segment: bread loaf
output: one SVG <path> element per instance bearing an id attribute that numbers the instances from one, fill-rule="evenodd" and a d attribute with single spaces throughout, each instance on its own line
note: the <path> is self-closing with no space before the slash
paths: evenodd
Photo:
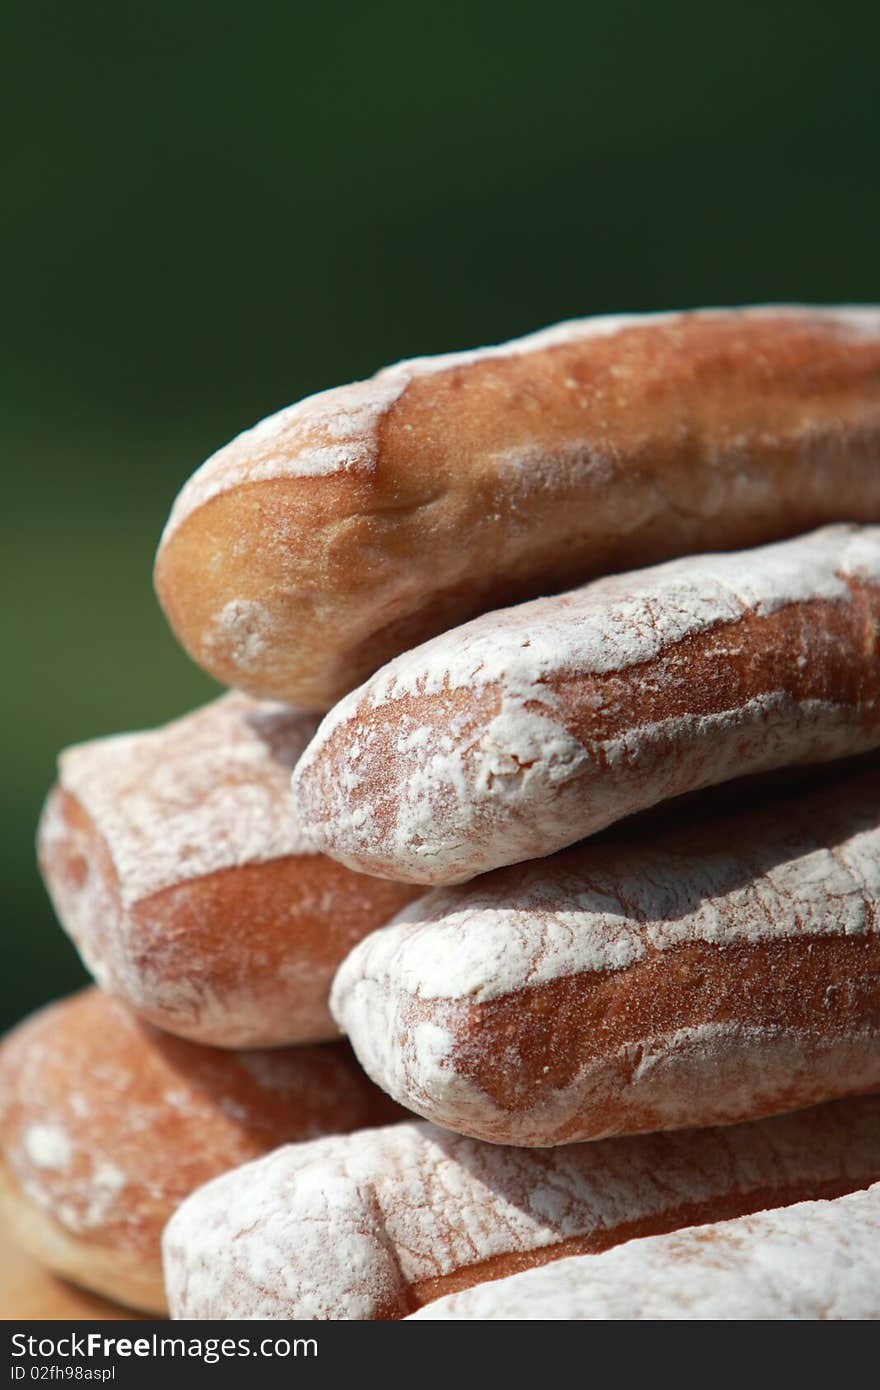
<path id="1" fill-rule="evenodd" d="M 633 1238 L 791 1202 L 852 1191 L 877 1179 L 880 1160 L 880 1097 L 864 1097 L 750 1125 L 601 1142 L 540 1151 L 486 1145 L 416 1122 L 287 1147 L 207 1184 L 182 1204 L 166 1229 L 162 1247 L 171 1315 L 191 1319 L 396 1319 L 447 1293 L 580 1252 L 596 1252 Z"/>
<path id="2" fill-rule="evenodd" d="M 880 1320 L 880 1183 L 865 1191 L 826 1201 L 814 1201 L 628 1243 L 594 1257 L 571 1258 L 445 1297 L 411 1315 L 418 1320 Z"/>
<path id="3" fill-rule="evenodd" d="M 431 892 L 357 946 L 338 971 L 330 1003 L 369 1075 L 410 1109 L 454 1130 L 499 1143 L 547 1145 L 687 1126 L 732 1123 L 880 1086 L 880 764 L 874 757 L 852 767 L 827 769 L 814 786 L 800 778 L 789 788 L 750 787 L 737 810 L 718 811 L 722 797 L 694 798 L 665 829 L 662 811 L 548 859 L 497 871 L 468 885 Z"/>
<path id="4" fill-rule="evenodd" d="M 295 769 L 294 789 L 298 813 L 313 845 L 355 869 L 428 884 L 463 881 L 494 867 L 550 854 L 630 814 L 668 798 L 748 773 L 848 756 L 880 744 L 880 527 L 839 526 L 746 553 L 689 557 L 647 570 L 600 580 L 579 590 L 482 617 L 396 659 L 329 713 Z"/>
<path id="5" fill-rule="evenodd" d="M 160 1251 L 160 1231 L 176 1206 L 200 1184 L 281 1144 L 388 1122 L 401 1112 L 369 1083 L 342 1042 L 274 1051 L 229 1052 L 197 1046 L 155 1031 L 100 991 L 91 989 L 41 1010 L 16 1028 L 0 1045 L 0 1212 L 13 1238 L 38 1261 L 83 1287 L 136 1308 L 158 1313 L 165 1310 Z"/>
<path id="6" fill-rule="evenodd" d="M 309 849 L 290 806 L 289 774 L 315 728 L 314 717 L 232 692 L 197 711 L 156 730 L 101 739 L 66 750 L 60 757 L 59 780 L 48 799 L 37 836 L 41 870 L 59 916 L 97 982 L 159 1027 L 196 1041 L 227 1047 L 253 1047 L 323 1040 L 337 1035 L 326 1003 L 333 972 L 350 947 L 368 931 L 388 920 L 414 893 L 404 886 L 356 875 Z"/>
<path id="7" fill-rule="evenodd" d="M 183 488 L 165 529 L 156 560 L 156 589 L 174 630 L 191 656 L 226 685 L 324 710 L 397 653 L 488 610 L 677 555 L 755 545 L 838 520 L 880 522 L 880 309 L 768 306 L 759 308 L 583 319 L 497 347 L 400 363 L 363 382 L 320 393 L 267 419 L 216 453 Z"/>

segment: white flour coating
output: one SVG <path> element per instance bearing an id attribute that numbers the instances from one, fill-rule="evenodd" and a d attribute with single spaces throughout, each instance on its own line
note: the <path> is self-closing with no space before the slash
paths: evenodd
<path id="1" fill-rule="evenodd" d="M 332 973 L 350 945 L 408 901 L 412 891 L 348 872 L 311 854 L 291 806 L 290 771 L 317 722 L 316 717 L 232 692 L 188 716 L 158 730 L 94 741 L 62 754 L 60 784 L 49 793 L 38 831 L 39 862 L 57 914 L 96 981 L 161 1028 L 197 1042 L 231 1048 L 273 1046 L 326 1040 L 338 1035 L 327 1005 Z M 235 867 L 248 873 L 221 874 Z"/>
<path id="2" fill-rule="evenodd" d="M 832 322 L 855 336 L 874 337 L 880 330 L 880 309 L 870 305 L 814 306 L 795 304 L 765 304 L 756 306 L 722 306 L 697 309 L 634 314 L 603 315 L 565 321 L 500 345 L 411 359 L 385 369 L 389 373 L 408 368 L 415 376 L 443 371 L 487 359 L 522 355 L 592 338 L 609 337 L 632 328 L 732 313 L 739 318 L 768 318 L 789 317 Z"/>
<path id="3" fill-rule="evenodd" d="M 92 835 L 68 820 L 53 794 L 40 817 L 39 841 L 43 872 L 61 921 L 96 983 L 173 1033 L 223 1047 L 273 1047 L 280 1042 L 314 1042 L 337 1036 L 326 1002 L 335 959 L 317 959 L 303 951 L 295 920 L 323 920 L 338 930 L 342 912 L 356 922 L 382 922 L 375 896 L 375 881 L 354 873 L 330 887 L 299 873 L 290 891 L 291 928 L 285 956 L 269 955 L 253 937 L 237 957 L 234 936 L 231 940 L 232 955 L 217 941 L 217 954 L 191 951 L 181 930 L 181 915 L 175 896 L 155 895 L 138 915 L 120 909 L 115 878 L 96 854 Z M 218 934 L 229 924 L 221 900 L 204 902 L 204 914 L 214 917 Z M 277 931 L 284 939 L 286 921 L 279 915 Z M 289 815 L 289 806 L 281 806 L 279 820 Z M 75 874 L 64 868 L 72 862 L 79 868 Z"/>
<path id="4" fill-rule="evenodd" d="M 537 1033 L 524 1043 L 515 1030 L 481 1036 L 480 1006 L 501 998 L 516 1001 L 521 1019 L 529 1019 L 534 991 L 557 981 L 597 978 L 697 942 L 716 947 L 874 935 L 880 919 L 880 772 L 875 768 L 837 785 L 741 816 L 631 843 L 580 846 L 567 853 L 427 895 L 357 945 L 336 974 L 330 1008 L 368 1074 L 399 1102 L 436 1123 L 488 1141 L 529 1145 L 559 1143 L 645 1129 L 727 1122 L 880 1084 L 877 1028 L 850 1029 L 841 1036 L 817 1017 L 815 1029 L 747 1026 L 736 1018 L 659 1032 L 646 997 L 631 1041 L 571 1059 L 560 1080 L 542 1082 Z M 543 1007 L 544 1073 L 558 1070 L 555 1015 Z M 481 1084 L 480 1056 L 491 1079 L 502 1069 L 509 1079 L 499 1095 L 493 1081 Z"/>
<path id="5" fill-rule="evenodd" d="M 800 538 L 740 553 L 693 556 L 632 573 L 600 579 L 576 591 L 483 616 L 394 659 L 326 716 L 294 774 L 295 801 L 314 844 L 350 866 L 419 882 L 459 882 L 495 866 L 547 854 L 663 798 L 745 772 L 866 750 L 880 737 L 877 711 L 866 720 L 867 704 L 850 709 L 793 700 L 782 692 L 763 693 L 741 706 L 705 715 L 696 711 L 653 723 L 627 722 L 627 679 L 641 689 L 677 677 L 678 645 L 723 625 L 733 625 L 729 649 L 712 653 L 722 678 L 725 660 L 739 657 L 735 624 L 808 601 L 851 602 L 850 580 L 880 584 L 880 528 L 836 525 Z M 568 697 L 623 725 L 619 737 L 578 740 L 566 726 L 567 712 L 552 685 L 567 676 L 621 678 Z M 493 701 L 494 713 L 449 712 L 446 695 L 464 688 Z M 404 701 L 435 702 L 411 715 Z M 815 660 L 844 659 L 820 650 Z"/>
<path id="6" fill-rule="evenodd" d="M 675 1226 L 677 1212 L 727 1199 L 747 1210 L 751 1193 L 780 1202 L 833 1183 L 839 1191 L 871 1181 L 880 1161 L 880 1098 L 868 1097 L 755 1124 L 574 1146 L 539 1152 L 481 1144 L 425 1124 L 411 1123 L 283 1149 L 203 1187 L 182 1205 L 166 1229 L 163 1246 L 170 1311 L 175 1318 L 363 1318 L 404 1315 L 412 1305 L 409 1290 L 505 1255 L 545 1250 L 549 1259 L 562 1241 L 583 1237 L 613 1243 L 616 1229 L 636 1221 Z"/>
<path id="7" fill-rule="evenodd" d="M 460 1044 L 462 1026 L 475 1023 L 466 1006 L 439 1000 L 429 1005 L 427 1019 L 412 1009 L 415 1000 L 372 978 L 354 981 L 336 1011 L 367 1074 L 400 1103 L 425 1118 L 460 1133 L 493 1143 L 533 1147 L 599 1139 L 657 1129 L 672 1130 L 699 1124 L 732 1124 L 754 1114 L 766 1114 L 880 1086 L 880 1057 L 877 1028 L 808 1038 L 796 1029 L 746 1027 L 734 1020 L 657 1033 L 646 1020 L 645 1032 L 632 1041 L 569 1064 L 562 1084 L 540 1078 L 559 1062 L 551 1047 L 542 1069 L 540 1054 L 525 1059 L 517 1038 L 506 1048 L 494 1038 L 490 1067 L 507 1075 L 505 1093 L 498 1098 L 472 1077 Z"/>
<path id="8" fill-rule="evenodd" d="M 629 1242 L 595 1256 L 576 1256 L 450 1295 L 411 1315 L 419 1320 L 880 1320 L 880 1183 L 866 1190 L 829 1201 L 817 1201 Z"/>
<path id="9" fill-rule="evenodd" d="M 231 651 L 239 668 L 246 673 L 259 669 L 265 659 L 266 653 L 283 634 L 283 628 L 277 612 L 253 599 L 235 598 L 226 603 L 214 620 L 213 625 L 204 638 L 205 651 Z"/>
<path id="10" fill-rule="evenodd" d="M 192 513 L 214 497 L 247 483 L 358 472 L 368 475 L 375 469 L 379 446 L 379 431 L 386 414 L 416 377 L 441 372 L 482 361 L 523 355 L 596 337 L 608 337 L 631 328 L 675 321 L 687 318 L 733 312 L 739 317 L 758 318 L 787 316 L 831 322 L 854 336 L 874 337 L 880 330 L 880 310 L 865 306 L 827 306 L 768 305 L 740 308 L 603 316 L 567 321 L 500 345 L 406 360 L 379 371 L 372 379 L 322 391 L 276 413 L 242 434 L 207 460 L 185 485 L 174 504 L 160 544 L 160 548 Z"/>
<path id="11" fill-rule="evenodd" d="M 54 1125 L 43 1123 L 34 1123 L 28 1127 L 23 1136 L 22 1143 L 29 1159 L 37 1168 L 62 1169 L 68 1166 L 71 1160 L 73 1149 L 70 1139 L 66 1131 Z"/>
<path id="12" fill-rule="evenodd" d="M 375 466 L 378 447 L 377 431 L 383 417 L 409 384 L 410 377 L 405 371 L 391 372 L 382 380 L 374 379 L 317 393 L 266 418 L 213 455 L 190 478 L 177 497 L 160 541 L 160 549 L 188 516 L 215 496 L 243 485 L 289 477 L 310 477 L 352 472 L 371 473 Z"/>
<path id="13" fill-rule="evenodd" d="M 446 732 L 427 742 L 444 750 L 406 764 L 393 784 L 393 817 L 388 828 L 386 790 L 378 814 L 362 796 L 353 811 L 340 803 L 344 791 L 357 793 L 361 779 L 345 764 L 335 799 L 323 775 L 318 784 L 324 799 L 319 804 L 311 787 L 297 804 L 313 846 L 357 870 L 394 875 L 413 882 L 455 884 L 499 866 L 545 856 L 657 802 L 746 773 L 754 773 L 801 762 L 828 761 L 874 748 L 879 733 L 873 723 L 866 732 L 845 708 L 816 701 L 795 702 L 784 696 L 754 698 L 735 710 L 670 718 L 642 724 L 618 738 L 594 740 L 588 750 L 551 719 L 524 711 L 512 702 L 489 725 L 479 743 L 463 740 L 458 746 Z M 389 766 L 378 746 L 376 763 L 369 773 L 371 787 Z M 295 799 L 309 774 L 294 780 Z M 321 822 L 318 804 L 334 819 Z"/>
<path id="14" fill-rule="evenodd" d="M 682 640 L 753 614 L 762 618 L 791 605 L 815 600 L 844 601 L 851 597 L 846 578 L 880 583 L 880 526 L 831 525 L 801 537 L 740 552 L 688 556 L 641 570 L 599 579 L 569 593 L 533 601 L 482 616 L 393 659 L 358 690 L 343 699 L 322 721 L 319 739 L 349 719 L 362 707 L 376 708 L 411 695 L 434 694 L 463 687 L 478 688 L 504 679 L 505 693 L 518 694 L 522 700 L 547 698 L 541 684 L 567 671 L 606 675 L 650 662 Z"/>
<path id="15" fill-rule="evenodd" d="M 649 955 L 698 941 L 720 946 L 814 936 L 861 935 L 874 931 L 880 911 L 880 772 L 874 769 L 785 809 L 772 805 L 731 823 L 729 844 L 711 832 L 686 842 L 580 846 L 560 856 L 427 894 L 399 913 L 390 926 L 371 933 L 351 952 L 337 974 L 331 1004 L 342 1026 L 357 1040 L 362 1032 L 349 1013 L 349 994 L 361 981 L 372 980 L 380 989 L 428 1000 L 466 1000 L 476 1004 L 569 976 L 622 969 Z"/>
<path id="16" fill-rule="evenodd" d="M 111 1251 L 140 1250 L 144 1266 L 158 1278 L 160 1228 L 180 1200 L 202 1182 L 291 1140 L 305 1140 L 387 1118 L 392 1104 L 371 1087 L 346 1048 L 340 1045 L 234 1052 L 194 1046 L 139 1024 L 124 1007 L 92 988 L 39 1012 L 8 1035 L 0 1049 L 0 1186 L 9 1187 L 13 1203 L 23 1195 L 69 1235 L 99 1240 Z"/>
<path id="17" fill-rule="evenodd" d="M 346 1015 L 352 1019 L 352 1044 L 367 1074 L 406 1108 L 434 1123 L 477 1140 L 532 1148 L 608 1139 L 619 1135 L 737 1123 L 752 1115 L 774 1113 L 880 1087 L 877 1028 L 841 1037 L 811 1040 L 808 1048 L 798 1031 L 711 1023 L 644 1036 L 570 1067 L 566 1084 L 536 1083 L 536 1079 L 515 1043 L 494 1061 L 507 1072 L 511 1094 L 498 1100 L 471 1078 L 457 1060 L 457 1020 L 450 1005 L 438 1006 L 431 1021 L 414 1024 L 403 1001 L 368 981 L 353 989 Z M 542 1071 L 547 1072 L 556 1059 L 551 1052 Z"/>
<path id="18" fill-rule="evenodd" d="M 159 729 L 101 739 L 65 750 L 59 761 L 61 786 L 79 800 L 107 844 L 118 876 L 121 901 L 126 908 L 167 887 L 228 868 L 307 852 L 306 840 L 289 803 L 289 774 L 318 723 L 314 717 L 232 691 L 205 707 Z"/>

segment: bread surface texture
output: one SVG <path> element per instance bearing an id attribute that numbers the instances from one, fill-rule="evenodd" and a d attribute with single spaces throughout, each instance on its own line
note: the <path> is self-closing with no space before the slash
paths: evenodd
<path id="1" fill-rule="evenodd" d="M 367 1072 L 408 1108 L 439 1124 L 488 1141 L 539 1146 L 678 1127 L 736 1122 L 880 1086 L 880 762 L 872 757 L 797 777 L 730 787 L 655 812 L 550 858 L 497 871 L 465 885 L 430 892 L 356 947 L 337 973 L 330 1004 Z"/>
<path id="2" fill-rule="evenodd" d="M 290 774 L 317 725 L 313 716 L 233 692 L 159 729 L 104 738 L 64 750 L 59 760 L 59 778 L 45 805 L 37 837 L 42 874 L 60 919 L 97 982 L 157 1026 L 194 1041 L 236 1049 L 326 1040 L 338 1035 L 327 1005 L 332 974 L 347 952 L 367 931 L 384 923 L 414 895 L 405 886 L 358 875 L 310 849 L 291 806 Z"/>
<path id="3" fill-rule="evenodd" d="M 394 1319 L 451 1291 L 578 1252 L 596 1252 L 631 1238 L 812 1197 L 837 1195 L 875 1182 L 880 1154 L 880 1097 L 864 1097 L 749 1125 L 575 1145 L 541 1151 L 484 1144 L 423 1123 L 406 1123 L 344 1137 L 290 1146 L 204 1186 L 178 1209 L 164 1233 L 164 1262 L 170 1308 L 174 1318 L 247 1319 Z"/>
<path id="4" fill-rule="evenodd" d="M 481 617 L 397 658 L 341 702 L 323 721 L 294 772 L 295 806 L 313 845 L 355 869 L 428 884 L 459 883 L 500 865 L 542 857 L 660 801 L 752 772 L 849 756 L 877 746 L 880 736 L 880 528 L 842 525 L 746 552 L 691 556 Z"/>
<path id="5" fill-rule="evenodd" d="M 867 1190 L 827 1201 L 810 1202 L 632 1242 L 594 1257 L 571 1258 L 445 1297 L 412 1315 L 419 1320 L 880 1320 L 880 1184 Z"/>
<path id="6" fill-rule="evenodd" d="M 731 550 L 789 536 L 832 521 L 880 522 L 880 311 L 875 307 L 765 306 L 578 320 L 496 347 L 399 363 L 364 381 L 322 392 L 276 414 L 221 448 L 185 485 L 171 513 L 156 559 L 156 589 L 174 631 L 193 658 L 224 683 L 314 709 L 326 709 L 396 654 L 488 610 L 566 588 L 590 578 L 708 549 Z"/>
<path id="7" fill-rule="evenodd" d="M 204 1181 L 286 1143 L 394 1120 L 401 1112 L 364 1077 L 347 1047 L 341 1042 L 279 1050 L 231 1052 L 199 1046 L 161 1033 L 140 1021 L 119 1003 L 93 988 L 44 1009 L 23 1022 L 0 1044 L 0 1206 L 3 1222 L 18 1244 L 43 1264 L 77 1284 L 135 1308 L 153 1312 L 166 1310 L 160 1254 L 161 1229 L 177 1205 Z"/>

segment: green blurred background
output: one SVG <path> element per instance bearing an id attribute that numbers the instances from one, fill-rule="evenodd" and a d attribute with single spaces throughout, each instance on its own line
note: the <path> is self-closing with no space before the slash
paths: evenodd
<path id="1" fill-rule="evenodd" d="M 564 317 L 593 312 L 777 299 L 880 300 L 878 141 L 880 9 L 876 3 L 634 3 L 327 3 L 67 3 L 7 0 L 0 51 L 3 144 L 3 451 L 8 489 L 4 520 L 5 789 L 1 831 L 9 862 L 0 974 L 0 1023 L 7 1023 L 83 978 L 75 956 L 56 926 L 33 865 L 32 832 L 60 745 L 103 733 L 158 723 L 208 698 L 215 688 L 176 647 L 151 596 L 151 555 L 174 493 L 193 467 L 233 433 L 295 398 L 406 356 L 496 341 Z"/>

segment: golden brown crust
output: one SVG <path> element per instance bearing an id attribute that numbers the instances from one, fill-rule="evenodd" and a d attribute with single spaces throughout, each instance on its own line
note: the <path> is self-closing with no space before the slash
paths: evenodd
<path id="1" fill-rule="evenodd" d="M 433 1122 L 494 1143 L 544 1146 L 681 1127 L 736 1123 L 880 1087 L 880 775 L 876 758 L 824 770 L 817 783 L 754 781 L 738 802 L 732 794 L 695 798 L 547 859 L 508 868 L 428 895 L 356 947 L 335 977 L 331 1006 L 369 1074 L 401 1102 Z"/>
<path id="2" fill-rule="evenodd" d="M 50 793 L 45 814 L 54 818 L 55 834 L 41 845 L 40 868 L 59 916 L 98 983 L 154 1025 L 188 1040 L 217 1047 L 238 1048 L 327 1041 L 339 1035 L 327 1003 L 334 973 L 351 948 L 371 930 L 391 918 L 418 890 L 386 880 L 366 879 L 323 855 L 300 855 L 222 870 L 165 889 L 126 908 L 120 900 L 117 875 L 106 842 L 76 798 L 57 786 Z M 76 900 L 87 871 L 91 881 L 90 893 L 101 892 L 106 910 L 82 914 Z"/>
<path id="3" fill-rule="evenodd" d="M 694 556 L 488 615 L 401 656 L 340 703 L 323 722 L 294 772 L 294 804 L 315 845 L 356 870 L 430 884 L 459 883 L 504 864 L 545 856 L 652 804 L 731 778 L 783 765 L 828 760 L 864 751 L 880 742 L 880 528 L 832 527 L 790 541 L 730 556 Z"/>
<path id="4" fill-rule="evenodd" d="M 801 1108 L 880 1086 L 880 1058 L 871 1066 L 880 1038 L 880 937 L 823 939 L 725 947 L 698 943 L 659 953 L 622 971 L 582 974 L 480 1004 L 469 999 L 437 1002 L 408 995 L 398 1015 L 403 1037 L 434 1025 L 451 1039 L 444 1066 L 488 1101 L 486 1122 L 433 1110 L 414 1095 L 406 1098 L 418 1112 L 491 1142 L 558 1144 L 693 1125 L 729 1124 Z M 697 1055 L 683 1069 L 679 1116 L 671 1125 L 668 1093 L 642 1095 L 635 1079 L 649 1055 L 691 1035 L 697 1038 Z M 585 1074 L 594 1080 L 586 1106 L 561 1122 L 541 1124 L 542 1103 L 548 1093 L 582 1085 Z M 767 1081 L 764 1091 L 753 1074 L 748 1095 L 719 1081 L 752 1074 L 763 1052 Z M 840 1055 L 835 1086 L 829 1082 L 827 1059 Z M 713 1055 L 717 1047 L 728 1054 L 722 1071 Z M 780 1064 L 773 1061 L 778 1044 L 789 1044 Z"/>
<path id="5" fill-rule="evenodd" d="M 625 324 L 617 332 L 579 337 L 427 369 L 406 363 L 375 378 L 376 414 L 336 471 L 310 471 L 300 455 L 338 450 L 340 407 L 330 391 L 311 410 L 309 430 L 266 441 L 265 432 L 243 435 L 210 461 L 197 488 L 179 505 L 157 556 L 155 584 L 173 628 L 191 656 L 225 683 L 324 709 L 396 653 L 483 611 L 570 586 L 590 577 L 704 549 L 733 549 L 781 538 L 836 520 L 880 521 L 880 330 L 876 313 L 768 309 L 760 312 L 715 311 Z M 255 481 L 247 481 L 255 457 L 262 467 Z"/>
<path id="6" fill-rule="evenodd" d="M 94 988 L 40 1011 L 13 1030 L 0 1047 L 0 1140 L 5 1208 L 11 1209 L 15 1238 L 36 1257 L 77 1283 L 149 1310 L 162 1308 L 159 1240 L 163 1226 L 177 1205 L 195 1188 L 216 1175 L 285 1143 L 387 1122 L 402 1112 L 367 1080 L 344 1045 L 336 1043 L 274 1051 L 229 1052 L 198 1046 L 156 1031 Z"/>
<path id="7" fill-rule="evenodd" d="M 97 741 L 62 754 L 60 782 L 49 793 L 38 833 L 39 865 L 60 919 L 97 982 L 157 1026 L 194 1041 L 225 1047 L 260 1047 L 319 1041 L 339 1035 L 326 1005 L 333 973 L 350 948 L 413 898 L 415 889 L 357 874 L 304 847 L 289 802 L 289 772 L 314 725 L 294 712 L 260 705 L 234 692 L 161 729 Z"/>

